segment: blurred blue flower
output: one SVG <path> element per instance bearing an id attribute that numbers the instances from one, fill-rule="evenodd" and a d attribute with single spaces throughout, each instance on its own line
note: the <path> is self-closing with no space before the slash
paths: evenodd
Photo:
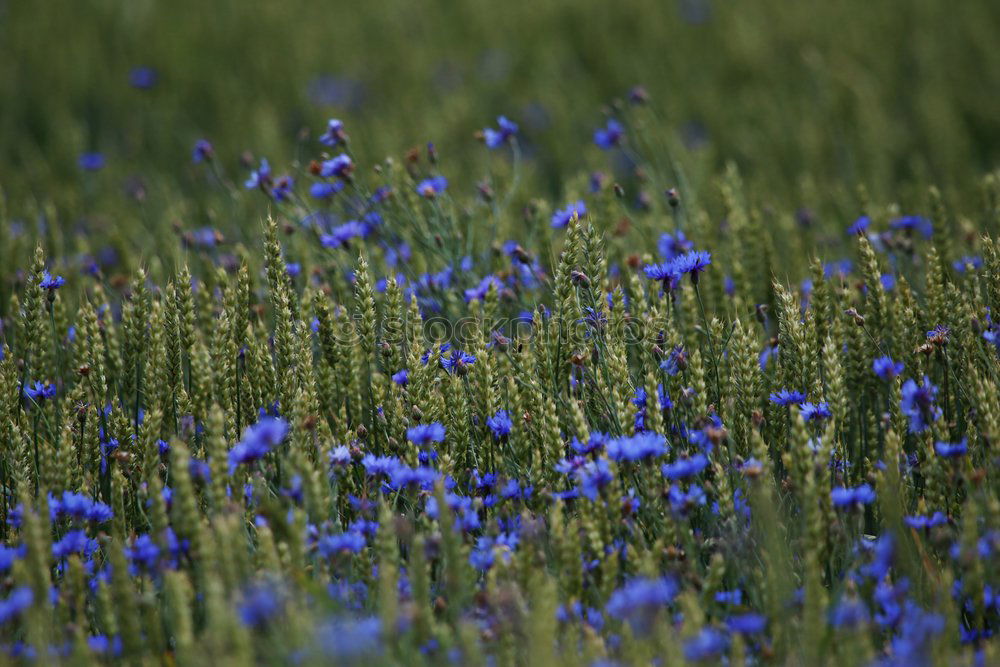
<path id="1" fill-rule="evenodd" d="M 616 462 L 632 462 L 659 457 L 667 452 L 665 436 L 649 431 L 632 436 L 621 436 L 610 441 L 607 445 L 607 452 L 609 457 Z"/>
<path id="2" fill-rule="evenodd" d="M 319 138 L 319 142 L 324 145 L 331 147 L 335 147 L 342 144 L 346 143 L 347 137 L 344 131 L 344 123 L 336 119 L 330 119 L 327 124 L 326 130 Z"/>
<path id="3" fill-rule="evenodd" d="M 197 164 L 206 161 L 211 160 L 214 154 L 214 149 L 211 143 L 205 139 L 198 139 L 195 143 L 192 152 L 192 161 Z"/>
<path id="4" fill-rule="evenodd" d="M 421 196 L 425 198 L 433 198 L 445 192 L 448 186 L 448 180 L 441 175 L 436 177 L 428 178 L 421 181 L 416 185 L 416 192 Z"/>
<path id="5" fill-rule="evenodd" d="M 138 66 L 131 69 L 129 75 L 129 82 L 132 87 L 139 89 L 150 89 L 154 87 L 158 80 L 158 73 L 154 68 L 147 66 Z"/>
<path id="6" fill-rule="evenodd" d="M 254 462 L 262 458 L 285 439 L 289 428 L 288 423 L 280 418 L 266 417 L 245 429 L 242 440 L 229 451 L 229 465 L 232 472 L 239 465 Z"/>
<path id="7" fill-rule="evenodd" d="M 854 221 L 848 228 L 847 233 L 850 235 L 859 235 L 865 233 L 871 224 L 871 220 L 867 215 L 863 215 Z"/>
<path id="8" fill-rule="evenodd" d="M 250 189 L 263 188 L 270 184 L 272 179 L 271 170 L 269 163 L 266 158 L 262 158 L 257 169 L 251 171 L 250 177 L 244 183 L 245 188 Z"/>
<path id="9" fill-rule="evenodd" d="M 34 600 L 32 589 L 24 585 L 13 590 L 7 598 L 0 602 L 0 625 L 4 625 L 21 614 L 31 606 Z"/>
<path id="10" fill-rule="evenodd" d="M 923 380 L 923 384 L 919 385 L 912 379 L 907 380 L 902 386 L 901 411 L 909 417 L 909 433 L 920 433 L 927 429 L 931 422 L 935 422 L 942 414 L 941 410 L 935 403 L 939 389 L 930 382 L 929 378 L 925 376 Z"/>
<path id="11" fill-rule="evenodd" d="M 501 438 L 510 434 L 513 424 L 508 412 L 501 409 L 494 415 L 487 419 L 487 425 L 493 434 L 495 438 Z"/>
<path id="12" fill-rule="evenodd" d="M 498 129 L 486 128 L 483 131 L 483 136 L 486 146 L 491 149 L 497 148 L 510 140 L 518 131 L 518 125 L 501 115 L 497 119 Z"/>
<path id="13" fill-rule="evenodd" d="M 323 161 L 320 165 L 319 175 L 323 178 L 330 178 L 335 176 L 340 178 L 345 179 L 354 171 L 355 167 L 351 158 L 346 153 L 342 153 L 329 160 Z"/>
<path id="14" fill-rule="evenodd" d="M 930 239 L 933 234 L 933 226 L 931 221 L 925 217 L 917 216 L 904 216 L 893 220 L 889 224 L 890 229 L 896 231 L 916 231 L 922 235 L 924 239 Z"/>
<path id="15" fill-rule="evenodd" d="M 831 500 L 834 507 L 838 508 L 851 509 L 865 505 L 871 504 L 876 498 L 875 493 L 868 484 L 863 484 L 855 488 L 844 487 L 842 486 L 834 488 L 831 492 Z"/>
<path id="16" fill-rule="evenodd" d="M 873 370 L 878 377 L 887 382 L 891 381 L 903 372 L 904 366 L 903 362 L 896 362 L 888 356 L 882 356 L 875 359 L 873 363 Z"/>
<path id="17" fill-rule="evenodd" d="M 664 464 L 661 468 L 661 472 L 666 479 L 673 481 L 681 479 L 685 479 L 696 475 L 708 467 L 709 463 L 707 458 L 704 454 L 698 453 L 689 458 L 683 458 L 673 463 Z"/>
<path id="18" fill-rule="evenodd" d="M 604 127 L 595 130 L 593 137 L 594 143 L 603 150 L 608 150 L 619 144 L 624 136 L 624 127 L 617 121 L 609 118 Z"/>
<path id="19" fill-rule="evenodd" d="M 943 458 L 958 458 L 964 456 L 968 451 L 968 447 L 967 438 L 963 438 L 960 442 L 954 443 L 943 442 L 939 441 L 935 443 L 934 447 L 937 454 Z"/>
<path id="20" fill-rule="evenodd" d="M 99 170 L 105 166 L 105 159 L 103 154 L 99 152 L 88 152 L 80 155 L 78 159 L 78 164 L 81 169 L 85 171 L 95 171 Z"/>
<path id="21" fill-rule="evenodd" d="M 557 210 L 553 214 L 551 218 L 551 227 L 558 229 L 566 227 L 569 223 L 574 215 L 581 219 L 587 215 L 587 209 L 583 200 L 578 200 L 577 202 L 569 204 L 566 208 Z"/>
<path id="22" fill-rule="evenodd" d="M 444 440 L 446 429 L 440 422 L 435 422 L 428 424 L 422 424 L 412 427 L 407 430 L 407 439 L 419 446 L 423 446 L 435 442 L 440 442 Z"/>
<path id="23" fill-rule="evenodd" d="M 816 421 L 830 418 L 832 415 L 828 402 L 813 403 L 809 402 L 804 402 L 799 405 L 801 415 L 805 421 Z"/>
<path id="24" fill-rule="evenodd" d="M 268 584 L 256 584 L 245 591 L 242 601 L 238 609 L 239 617 L 243 624 L 253 629 L 260 630 L 267 626 L 270 621 L 283 612 L 284 600 L 281 594 L 272 586 Z"/>

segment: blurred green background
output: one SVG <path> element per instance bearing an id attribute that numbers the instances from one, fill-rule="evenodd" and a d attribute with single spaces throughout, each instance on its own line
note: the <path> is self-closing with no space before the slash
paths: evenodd
<path id="1" fill-rule="evenodd" d="M 1000 3 L 990 0 L 795 0 L 576 0 L 315 2 L 239 0 L 7 1 L 0 6 L 0 177 L 10 214 L 26 215 L 47 205 L 60 220 L 96 210 L 110 216 L 139 216 L 119 201 L 140 189 L 146 202 L 142 217 L 206 216 L 183 202 L 204 188 L 189 155 L 195 139 L 209 138 L 229 176 L 242 182 L 239 157 L 245 150 L 268 157 L 279 173 L 290 161 L 311 157 L 304 147 L 331 116 L 345 120 L 359 165 L 433 140 L 442 157 L 442 171 L 469 190 L 483 168 L 484 152 L 471 147 L 473 133 L 504 113 L 520 123 L 532 194 L 558 199 L 569 176 L 608 162 L 590 140 L 606 109 L 638 83 L 648 90 L 657 121 L 649 129 L 667 142 L 685 146 L 708 174 L 730 160 L 738 164 L 749 187 L 790 208 L 805 204 L 814 182 L 830 193 L 849 191 L 863 181 L 875 197 L 894 198 L 908 182 L 969 185 L 997 164 L 1000 151 L 1000 49 L 996 48 Z M 102 151 L 108 166 L 98 173 L 83 173 L 76 160 L 85 151 Z M 129 84 L 134 67 L 153 67 L 156 83 L 147 89 Z"/>

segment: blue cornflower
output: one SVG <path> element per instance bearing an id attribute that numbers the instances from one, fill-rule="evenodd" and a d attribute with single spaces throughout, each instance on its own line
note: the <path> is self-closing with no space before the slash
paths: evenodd
<path id="1" fill-rule="evenodd" d="M 727 625 L 731 631 L 743 634 L 758 634 L 764 632 L 767 626 L 767 618 L 757 613 L 748 613 L 734 616 L 726 620 Z"/>
<path id="2" fill-rule="evenodd" d="M 92 501 L 86 513 L 86 519 L 96 523 L 103 523 L 110 520 L 114 517 L 114 512 L 110 506 L 102 502 L 96 501 Z"/>
<path id="3" fill-rule="evenodd" d="M 554 469 L 562 474 L 569 475 L 574 473 L 588 461 L 585 456 L 574 456 L 569 458 L 563 458 L 554 465 Z"/>
<path id="4" fill-rule="evenodd" d="M 513 424 L 508 411 L 500 409 L 494 416 L 487 418 L 486 422 L 488 427 L 492 432 L 495 438 L 499 439 L 510 434 Z"/>
<path id="5" fill-rule="evenodd" d="M 828 402 L 810 403 L 812 402 L 804 402 L 800 404 L 800 413 L 804 420 L 809 421 L 814 421 L 831 418 L 832 414 Z"/>
<path id="6" fill-rule="evenodd" d="M 332 229 L 330 234 L 321 234 L 320 241 L 323 246 L 328 248 L 347 247 L 350 240 L 363 235 L 363 228 L 359 222 L 355 221 L 349 221 Z"/>
<path id="7" fill-rule="evenodd" d="M 624 128 L 617 120 L 610 119 L 606 122 L 605 127 L 595 130 L 593 137 L 594 143 L 603 150 L 608 150 L 620 143 L 624 135 Z"/>
<path id="8" fill-rule="evenodd" d="M 229 453 L 229 461 L 230 469 L 235 471 L 237 465 L 254 462 L 262 458 L 285 439 L 289 428 L 288 423 L 281 418 L 265 417 L 253 425 L 246 428 L 243 435 L 243 439 L 232 448 Z"/>
<path id="9" fill-rule="evenodd" d="M 39 283 L 39 287 L 50 291 L 62 287 L 65 283 L 65 279 L 61 276 L 52 276 L 49 271 L 45 270 Z"/>
<path id="10" fill-rule="evenodd" d="M 891 230 L 898 231 L 902 230 L 909 231 L 918 231 L 925 239 L 929 239 L 933 234 L 933 226 L 931 221 L 925 217 L 917 216 L 904 216 L 891 221 L 889 225 Z"/>
<path id="11" fill-rule="evenodd" d="M 883 273 L 880 277 L 880 282 L 884 291 L 890 292 L 895 289 L 897 283 L 896 278 L 893 274 L 889 273 Z"/>
<path id="12" fill-rule="evenodd" d="M 592 501 L 596 501 L 599 491 L 613 480 L 613 476 L 606 460 L 603 458 L 588 462 L 576 470 L 576 476 L 580 484 L 580 489 L 581 493 Z"/>
<path id="13" fill-rule="evenodd" d="M 440 362 L 442 368 L 449 372 L 459 372 L 460 374 L 470 365 L 476 362 L 476 357 L 463 351 L 457 349 L 452 351 L 450 356 L 446 356 L 442 355 Z"/>
<path id="14" fill-rule="evenodd" d="M 715 593 L 714 598 L 717 603 L 737 606 L 743 603 L 743 593 L 741 589 L 735 589 L 730 591 L 719 591 Z"/>
<path id="15" fill-rule="evenodd" d="M 592 193 L 596 193 L 603 189 L 607 179 L 607 176 L 604 172 L 596 171 L 591 173 L 589 180 L 589 191 Z"/>
<path id="16" fill-rule="evenodd" d="M 317 550 L 322 557 L 328 559 L 342 554 L 351 553 L 356 554 L 361 552 L 366 546 L 366 541 L 364 535 L 360 532 L 351 531 L 340 534 L 324 536 L 317 541 Z"/>
<path id="17" fill-rule="evenodd" d="M 429 424 L 422 424 L 412 427 L 407 430 L 407 439 L 419 446 L 424 446 L 434 442 L 440 442 L 444 440 L 446 432 L 445 426 L 438 422 L 434 422 Z"/>
<path id="18" fill-rule="evenodd" d="M 724 283 L 723 285 L 725 294 L 730 297 L 735 296 L 736 286 L 734 279 L 729 275 L 724 276 Z"/>
<path id="19" fill-rule="evenodd" d="M 605 608 L 606 612 L 615 619 L 628 621 L 636 633 L 643 634 L 651 629 L 653 621 L 660 610 L 673 602 L 680 589 L 676 581 L 671 577 L 652 578 L 634 578 L 612 593 Z"/>
<path id="20" fill-rule="evenodd" d="M 116 635 L 110 639 L 104 635 L 95 635 L 87 637 L 87 646 L 90 651 L 96 654 L 103 655 L 109 655 L 115 657 L 120 657 L 122 652 L 122 644 L 120 636 Z"/>
<path id="21" fill-rule="evenodd" d="M 377 457 L 369 453 L 362 458 L 361 462 L 365 469 L 367 475 L 371 477 L 376 477 L 380 476 L 389 477 L 399 464 L 399 460 L 393 457 L 383 456 Z"/>
<path id="22" fill-rule="evenodd" d="M 442 176 L 435 176 L 437 177 L 428 178 L 419 182 L 415 188 L 417 193 L 421 196 L 428 199 L 433 198 L 445 192 L 448 186 L 448 182 L 446 178 Z"/>
<path id="23" fill-rule="evenodd" d="M 943 458 L 958 458 L 967 454 L 968 450 L 967 438 L 963 438 L 959 443 L 936 442 L 934 446 L 937 454 Z"/>
<path id="24" fill-rule="evenodd" d="M 781 406 L 800 405 L 805 402 L 806 396 L 803 392 L 785 389 L 771 393 L 770 398 L 771 402 Z"/>
<path id="25" fill-rule="evenodd" d="M 710 464 L 707 458 L 704 454 L 698 453 L 689 458 L 681 459 L 673 463 L 664 464 L 661 468 L 661 472 L 666 479 L 673 481 L 690 477 L 697 475 L 706 468 Z"/>
<path id="26" fill-rule="evenodd" d="M 5 574 L 9 572 L 16 561 L 22 559 L 26 554 L 26 546 L 15 547 L 11 547 L 0 545 L 0 574 Z"/>
<path id="27" fill-rule="evenodd" d="M 707 500 L 705 493 L 699 485 L 692 485 L 686 493 L 678 485 L 673 484 L 668 492 L 668 500 L 674 513 L 682 516 L 686 515 L 689 510 L 697 506 L 702 506 L 706 504 Z"/>
<path id="28" fill-rule="evenodd" d="M 687 367 L 687 358 L 683 346 L 677 344 L 671 350 L 666 359 L 660 363 L 660 369 L 665 371 L 669 376 L 674 377 Z M 664 403 L 661 398 L 661 405 L 664 405 Z"/>
<path id="29" fill-rule="evenodd" d="M 685 642 L 683 650 L 685 659 L 691 661 L 699 661 L 717 658 L 727 651 L 729 644 L 729 637 L 724 633 L 712 627 L 704 627 L 698 634 Z"/>
<path id="30" fill-rule="evenodd" d="M 857 235 L 862 234 L 867 231 L 871 224 L 870 218 L 866 215 L 862 215 L 849 226 L 847 232 L 850 235 Z"/>
<path id="31" fill-rule="evenodd" d="M 438 351 L 441 359 L 446 356 L 446 353 L 450 351 L 452 347 L 450 343 L 444 343 L 439 346 Z M 428 363 L 433 352 L 433 349 L 429 349 L 421 356 L 421 360 L 422 364 L 426 365 Z"/>
<path id="32" fill-rule="evenodd" d="M 113 512 L 110 507 L 104 503 L 95 501 L 83 494 L 69 491 L 65 491 L 58 500 L 50 497 L 50 509 L 58 514 L 65 515 L 77 521 L 90 520 L 98 522 L 106 521 L 113 517 Z"/>
<path id="33" fill-rule="evenodd" d="M 360 223 L 362 226 L 363 231 L 362 236 L 366 237 L 366 238 L 382 225 L 384 221 L 382 217 L 378 212 L 370 211 L 362 216 Z"/>
<path id="34" fill-rule="evenodd" d="M 845 258 L 827 263 L 823 265 L 824 277 L 828 279 L 836 277 L 842 280 L 851 273 L 853 266 L 853 262 L 849 259 Z"/>
<path id="35" fill-rule="evenodd" d="M 158 80 L 158 73 L 154 68 L 147 66 L 138 66 L 131 69 L 129 75 L 129 82 L 132 87 L 139 89 L 150 89 L 155 86 Z"/>
<path id="36" fill-rule="evenodd" d="M 904 523 L 908 526 L 915 529 L 927 529 L 941 525 L 946 525 L 948 522 L 948 517 L 940 511 L 935 511 L 932 516 L 917 515 L 904 517 Z"/>
<path id="37" fill-rule="evenodd" d="M 257 169 L 251 171 L 250 177 L 245 181 L 244 185 L 246 189 L 264 188 L 271 183 L 272 178 L 270 165 L 266 158 L 262 158 Z"/>
<path id="38" fill-rule="evenodd" d="M 329 160 L 323 161 L 320 165 L 319 175 L 323 178 L 330 178 L 335 176 L 346 180 L 354 170 L 355 167 L 351 157 L 343 153 Z"/>
<path id="39" fill-rule="evenodd" d="M 613 439 L 607 445 L 607 455 L 616 462 L 633 462 L 661 456 L 667 452 L 666 441 L 664 436 L 654 432 L 647 431 L 631 436 L 624 436 Z"/>
<path id="40" fill-rule="evenodd" d="M 4 625 L 19 615 L 30 607 L 35 599 L 31 587 L 23 586 L 14 589 L 6 599 L 0 602 L 0 625 Z"/>
<path id="41" fill-rule="evenodd" d="M 222 241 L 223 237 L 221 233 L 211 227 L 202 227 L 184 234 L 184 241 L 189 245 L 197 246 L 205 248 L 212 248 Z"/>
<path id="42" fill-rule="evenodd" d="M 711 256 L 709 252 L 705 251 L 696 251 L 692 250 L 672 260 L 672 265 L 675 273 L 679 276 L 689 273 L 693 284 L 697 284 L 698 280 L 698 275 L 706 269 L 711 263 Z"/>
<path id="43" fill-rule="evenodd" d="M 398 385 L 403 387 L 407 386 L 409 381 L 407 369 L 402 369 L 391 376 L 392 381 Z"/>
<path id="44" fill-rule="evenodd" d="M 951 332 L 950 328 L 944 325 L 938 325 L 926 332 L 926 338 L 929 342 L 937 344 L 946 344 L 950 336 Z"/>
<path id="45" fill-rule="evenodd" d="M 855 488 L 843 487 L 836 487 L 831 492 L 831 499 L 832 503 L 835 508 L 851 509 L 870 504 L 875 501 L 876 496 L 869 484 L 863 484 Z"/>
<path id="46" fill-rule="evenodd" d="M 329 462 L 331 466 L 342 468 L 348 466 L 351 462 L 351 454 L 349 448 L 345 445 L 339 445 L 332 450 L 329 455 Z"/>
<path id="47" fill-rule="evenodd" d="M 687 239 L 683 231 L 679 230 L 673 235 L 666 233 L 662 234 L 658 241 L 658 250 L 665 260 L 669 261 L 693 249 L 693 242 Z"/>
<path id="48" fill-rule="evenodd" d="M 78 159 L 78 164 L 81 169 L 87 171 L 97 171 L 104 167 L 105 163 L 105 159 L 103 154 L 99 152 L 88 152 L 80 155 Z"/>
<path id="49" fill-rule="evenodd" d="M 330 147 L 334 147 L 347 142 L 347 136 L 344 131 L 344 125 L 342 121 L 335 119 L 330 119 L 327 124 L 326 130 L 319 138 L 320 143 Z"/>
<path id="50" fill-rule="evenodd" d="M 243 600 L 239 607 L 239 615 L 243 624 L 254 629 L 261 629 L 266 626 L 269 621 L 282 612 L 284 602 L 280 594 L 271 585 L 254 585 L 243 595 Z"/>
<path id="51" fill-rule="evenodd" d="M 502 287 L 501 283 L 494 275 L 490 274 L 482 279 L 476 287 L 471 288 L 464 290 L 464 298 L 467 303 L 476 300 L 483 301 L 488 293 L 491 286 L 499 292 Z"/>
<path id="52" fill-rule="evenodd" d="M 271 193 L 274 199 L 279 202 L 287 200 L 294 186 L 294 180 L 291 176 L 283 175 L 277 179 Z"/>
<path id="53" fill-rule="evenodd" d="M 832 625 L 836 627 L 854 628 L 860 625 L 866 624 L 869 620 L 869 611 L 863 602 L 854 598 L 850 598 L 841 601 L 832 611 L 830 620 Z"/>
<path id="54" fill-rule="evenodd" d="M 97 541 L 87 537 L 83 530 L 74 530 L 67 533 L 58 541 L 52 544 L 52 551 L 53 557 L 57 560 L 61 560 L 72 554 L 81 554 L 88 557 L 96 551 L 98 547 Z"/>
<path id="55" fill-rule="evenodd" d="M 772 357 L 778 358 L 779 350 L 779 346 L 767 344 L 762 350 L 758 357 L 760 371 L 765 372 Z"/>
<path id="56" fill-rule="evenodd" d="M 483 129 L 483 136 L 486 146 L 491 149 L 495 149 L 508 141 L 518 132 L 518 125 L 501 115 L 497 119 L 497 124 L 499 129 L 487 128 Z"/>
<path id="57" fill-rule="evenodd" d="M 872 557 L 871 561 L 860 568 L 861 574 L 876 581 L 882 581 L 888 573 L 892 564 L 895 550 L 895 545 L 891 534 L 888 533 L 873 541 L 863 541 L 860 546 L 871 553 Z"/>
<path id="58" fill-rule="evenodd" d="M 494 539 L 487 536 L 482 536 L 478 538 L 476 546 L 470 553 L 469 560 L 473 567 L 478 570 L 484 572 L 490 569 L 493 565 L 495 561 L 494 546 Z"/>
<path id="59" fill-rule="evenodd" d="M 208 140 L 200 139 L 196 141 L 192 150 L 192 161 L 196 164 L 206 161 L 211 160 L 214 154 L 214 147 Z"/>
<path id="60" fill-rule="evenodd" d="M 575 214 L 579 218 L 584 218 L 587 214 L 587 209 L 585 204 L 582 200 L 569 204 L 563 209 L 556 210 L 551 217 L 551 228 L 561 229 L 567 226 Z"/>
<path id="61" fill-rule="evenodd" d="M 346 186 L 343 181 L 338 180 L 334 182 L 319 182 L 315 183 L 310 186 L 310 196 L 315 199 L 326 200 L 343 190 Z"/>
<path id="62" fill-rule="evenodd" d="M 573 450 L 580 454 L 589 454 L 598 451 L 603 450 L 610 438 L 607 434 L 597 431 L 592 431 L 589 436 L 586 442 L 581 442 L 575 436 L 570 444 Z"/>
<path id="63" fill-rule="evenodd" d="M 904 368 L 903 362 L 896 362 L 888 356 L 882 356 L 873 360 L 873 370 L 878 377 L 884 381 L 888 382 L 892 380 L 903 372 Z"/>
<path id="64" fill-rule="evenodd" d="M 907 601 L 905 605 L 897 636 L 892 638 L 892 652 L 897 665 L 915 665 L 930 664 L 929 644 L 934 636 L 939 635 L 945 628 L 945 620 L 943 616 L 937 613 L 924 611 L 911 601 Z"/>
<path id="65" fill-rule="evenodd" d="M 110 438 L 109 440 L 100 442 L 101 462 L 101 472 L 102 474 L 107 472 L 109 456 L 113 452 L 119 448 L 119 440 L 115 438 Z"/>
<path id="66" fill-rule="evenodd" d="M 925 376 L 922 385 L 918 385 L 913 379 L 907 380 L 902 387 L 901 411 L 909 417 L 909 432 L 914 433 L 920 433 L 927 429 L 931 422 L 935 422 L 942 414 L 941 409 L 934 404 L 938 393 L 938 388 L 930 382 L 929 378 Z"/>
<path id="67" fill-rule="evenodd" d="M 680 277 L 676 270 L 673 261 L 664 263 L 645 265 L 644 272 L 648 279 L 658 281 L 662 283 L 662 287 L 665 292 L 669 292 L 677 287 L 679 283 Z"/>
<path id="68" fill-rule="evenodd" d="M 56 394 L 56 387 L 52 384 L 36 381 L 24 389 L 24 394 L 35 402 L 40 403 L 47 399 L 53 398 Z"/>
<path id="69" fill-rule="evenodd" d="M 423 489 L 430 489 L 440 476 L 438 472 L 432 468 L 420 466 L 412 468 L 399 462 L 392 470 L 390 474 L 389 486 L 393 489 L 403 489 L 409 487 L 417 487 Z"/>
<path id="70" fill-rule="evenodd" d="M 381 621 L 376 617 L 358 619 L 350 618 L 334 619 L 321 625 L 317 633 L 320 646 L 324 654 L 335 662 L 341 662 L 345 664 L 349 661 L 362 656 L 381 653 L 382 649 L 381 634 Z"/>
<path id="71" fill-rule="evenodd" d="M 970 266 L 974 271 L 983 267 L 983 259 L 979 256 L 964 256 L 961 258 L 953 262 L 953 267 L 957 273 L 964 274 L 967 270 Z"/>
<path id="72" fill-rule="evenodd" d="M 160 554 L 160 549 L 148 534 L 144 534 L 135 538 L 131 547 L 126 547 L 124 551 L 127 558 L 131 564 L 133 569 L 133 573 L 143 570 L 150 572 L 154 572 L 158 563 Z"/>

